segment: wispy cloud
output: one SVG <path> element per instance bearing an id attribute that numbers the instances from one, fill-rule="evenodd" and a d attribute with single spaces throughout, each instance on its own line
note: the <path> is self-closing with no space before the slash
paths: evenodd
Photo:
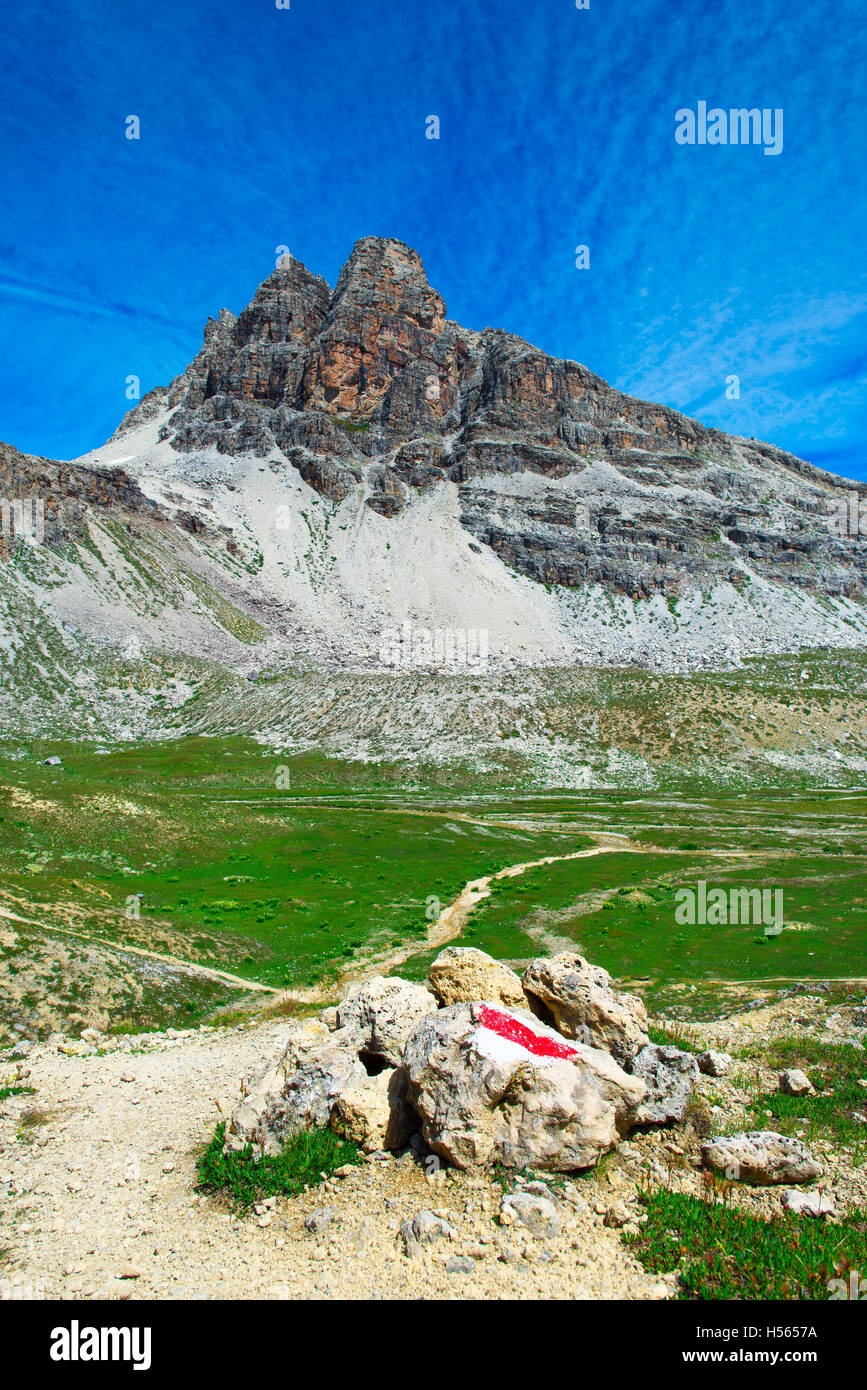
<path id="1" fill-rule="evenodd" d="M 80 0 L 60 25 L 47 26 L 37 0 L 24 0 L 10 18 L 0 64 L 7 246 L 0 246 L 0 340 L 9 345 L 6 380 L 17 383 L 0 421 L 0 435 L 40 452 L 70 454 L 89 448 L 125 370 L 152 384 L 170 379 L 196 350 L 204 317 L 224 306 L 242 308 L 284 244 L 331 283 L 358 235 L 396 235 L 416 246 L 452 314 L 471 327 L 502 326 L 554 353 L 579 359 L 618 386 L 802 453 L 867 460 L 863 361 L 867 288 L 861 253 L 867 198 L 862 115 L 867 95 L 867 32 L 856 0 L 820 0 L 795 8 L 786 0 L 725 0 L 704 9 L 688 0 L 610 0 L 580 12 L 567 0 L 435 6 L 424 0 L 294 0 L 290 11 L 218 1 L 182 10 L 163 0 L 134 12 Z M 785 147 L 775 160 L 750 147 L 677 147 L 674 111 L 698 103 L 785 109 Z M 28 381 L 40 356 L 68 408 L 53 416 Z M 142 141 L 124 139 L 124 118 L 141 116 Z M 425 116 L 441 116 L 441 140 L 425 140 Z M 575 270 L 574 246 L 591 247 L 591 269 Z M 725 399 L 725 375 L 741 377 L 740 399 Z M 25 374 L 20 347 L 23 324 L 28 337 Z"/>

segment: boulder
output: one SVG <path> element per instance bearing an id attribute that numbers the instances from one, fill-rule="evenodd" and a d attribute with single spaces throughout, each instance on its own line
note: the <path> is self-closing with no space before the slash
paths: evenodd
<path id="1" fill-rule="evenodd" d="M 781 1203 L 784 1210 L 790 1211 L 794 1214 L 815 1217 L 835 1216 L 836 1212 L 832 1201 L 824 1192 L 803 1193 L 795 1189 L 788 1189 L 782 1194 Z"/>
<path id="2" fill-rule="evenodd" d="M 527 1011 L 484 1003 L 461 1003 L 422 1018 L 411 1035 L 403 1052 L 411 1103 L 420 1117 L 423 1137 L 431 1149 L 460 1168 L 469 1169 L 500 1163 L 511 1168 L 563 1171 L 590 1167 L 615 1144 L 619 1132 L 627 1128 L 645 1092 L 644 1081 L 626 1074 L 607 1053 L 567 1041 Z"/>
<path id="3" fill-rule="evenodd" d="M 264 1086 L 258 1089 L 253 1105 L 249 1096 L 237 1109 L 230 1122 L 226 1145 L 227 1150 L 237 1150 L 249 1142 L 264 1154 L 278 1154 L 289 1138 L 303 1130 L 328 1125 L 338 1097 L 368 1080 L 367 1072 L 355 1053 L 343 1047 L 325 1045 L 287 1077 L 282 1062 L 264 1078 Z"/>
<path id="4" fill-rule="evenodd" d="M 242 1098 L 229 1122 L 226 1147 L 230 1150 L 240 1149 L 248 1142 L 259 1144 L 267 1126 L 264 1118 L 271 1105 L 279 1098 L 289 1079 L 308 1058 L 330 1040 L 329 1030 L 319 1022 L 313 1020 L 292 1024 L 284 1041 L 284 1050 L 277 1060 L 261 1071 L 243 1080 L 241 1087 Z M 275 1152 L 274 1146 L 268 1146 L 267 1152 Z"/>
<path id="5" fill-rule="evenodd" d="M 436 999 L 425 987 L 398 978 L 379 976 L 352 986 L 343 1000 L 337 1007 L 337 1037 L 350 1038 L 357 1052 L 368 1059 L 377 1058 L 387 1065 L 396 1066 L 401 1062 L 405 1042 L 420 1019 L 437 1008 Z"/>
<path id="6" fill-rule="evenodd" d="M 695 1057 L 672 1046 L 649 1044 L 637 1054 L 632 1066 L 633 1075 L 642 1079 L 646 1087 L 646 1096 L 635 1112 L 634 1120 L 635 1124 L 659 1124 L 678 1123 L 683 1120 L 699 1076 L 699 1067 Z"/>
<path id="7" fill-rule="evenodd" d="M 428 978 L 430 985 L 441 1005 L 446 1006 L 462 1002 L 485 1001 L 500 1003 L 510 1006 L 527 1007 L 527 1001 L 520 979 L 516 973 L 477 948 L 448 947 L 439 954 L 431 965 Z"/>
<path id="8" fill-rule="evenodd" d="M 778 1083 L 780 1092 L 787 1095 L 798 1097 L 812 1094 L 814 1090 L 813 1086 L 806 1074 L 801 1069 L 790 1069 L 780 1073 Z"/>
<path id="9" fill-rule="evenodd" d="M 227 1126 L 226 1150 L 235 1152 L 250 1143 L 261 1152 L 272 1154 L 279 1152 L 289 1137 L 301 1129 L 328 1123 L 336 1098 L 342 1091 L 367 1080 L 367 1072 L 357 1055 L 351 1036 L 333 1034 L 317 1019 L 291 1025 L 285 1037 L 284 1048 L 277 1061 L 242 1083 L 242 1097 Z"/>
<path id="10" fill-rule="evenodd" d="M 702 1074 L 714 1077 L 721 1077 L 727 1074 L 731 1068 L 732 1059 L 729 1054 L 715 1051 L 711 1049 L 697 1055 L 697 1062 L 699 1070 Z"/>
<path id="11" fill-rule="evenodd" d="M 565 952 L 550 958 L 538 958 L 529 964 L 522 977 L 523 987 L 533 1009 L 543 1016 L 549 1015 L 557 1029 L 565 1036 L 611 1053 L 620 1064 L 627 1064 L 647 1043 L 647 1014 L 643 1002 L 636 996 L 611 989 L 611 977 L 604 969 L 592 966 L 578 954 Z"/>
<path id="12" fill-rule="evenodd" d="M 332 1121 L 347 1138 L 369 1153 L 400 1148 L 418 1128 L 418 1118 L 407 1100 L 407 1083 L 405 1071 L 401 1068 L 388 1069 L 353 1085 L 339 1094 L 334 1105 Z"/>
<path id="13" fill-rule="evenodd" d="M 702 1144 L 702 1159 L 706 1166 L 723 1173 L 730 1179 L 753 1185 L 766 1185 L 809 1182 L 821 1176 L 823 1170 L 802 1141 L 770 1131 L 753 1131 L 717 1138 Z"/>

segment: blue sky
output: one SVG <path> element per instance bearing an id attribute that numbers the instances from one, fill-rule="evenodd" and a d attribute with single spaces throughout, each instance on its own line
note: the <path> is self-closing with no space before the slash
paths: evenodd
<path id="1" fill-rule="evenodd" d="M 452 317 L 472 328 L 503 327 L 557 355 L 578 359 L 622 389 L 673 406 L 722 429 L 770 440 L 836 472 L 867 478 L 867 272 L 863 251 L 867 221 L 867 45 L 862 7 L 853 0 L 751 0 L 590 0 L 589 11 L 564 0 L 293 0 L 286 11 L 269 0 L 117 3 L 71 0 L 59 8 L 25 0 L 2 17 L 0 135 L 5 213 L 0 231 L 0 437 L 26 451 L 69 459 L 103 442 L 128 407 L 125 379 L 135 373 L 144 391 L 169 381 L 198 350 L 205 319 L 225 305 L 238 313 L 272 268 L 281 243 L 332 284 L 358 236 L 393 235 L 417 248 Z M 756 146 L 677 145 L 674 112 L 699 103 L 784 109 L 784 148 L 775 158 Z M 141 140 L 125 139 L 125 119 L 135 113 L 141 120 Z M 429 114 L 440 117 L 441 139 L 424 138 Z M 590 246 L 590 268 L 574 267 L 578 244 Z M 739 376 L 740 399 L 726 398 L 726 377 Z"/>

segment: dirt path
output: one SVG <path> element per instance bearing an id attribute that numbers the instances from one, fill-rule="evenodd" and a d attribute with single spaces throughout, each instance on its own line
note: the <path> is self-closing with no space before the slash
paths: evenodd
<path id="1" fill-rule="evenodd" d="M 424 949 L 436 949 L 449 943 L 461 934 L 471 913 L 480 901 L 489 896 L 491 881 L 519 876 L 528 870 L 560 862 L 592 857 L 607 853 L 693 853 L 685 851 L 667 850 L 657 846 L 634 841 L 621 833 L 586 831 L 598 841 L 593 847 L 562 855 L 554 855 L 514 864 L 467 882 L 459 894 L 437 917 L 428 930 L 424 945 L 414 942 L 368 958 L 363 962 L 343 972 L 333 986 L 283 990 L 279 998 L 301 1004 L 320 1005 L 345 992 L 351 984 L 394 969 Z M 710 858 L 755 858 L 753 851 L 720 850 L 706 852 Z"/>
<path id="2" fill-rule="evenodd" d="M 331 986 L 283 989 L 165 953 L 128 944 L 117 944 L 98 937 L 17 914 L 0 904 L 0 917 L 35 928 L 49 935 L 60 935 L 81 940 L 92 948 L 115 954 L 128 954 L 166 964 L 183 972 L 250 992 L 272 994 L 277 1002 L 289 1002 L 305 1005 L 320 1005 L 345 992 L 349 985 L 380 973 L 387 973 L 424 949 L 434 949 L 444 946 L 461 934 L 471 913 L 479 902 L 490 895 L 490 885 L 495 880 L 517 877 L 528 870 L 560 862 L 592 857 L 607 853 L 678 853 L 682 852 L 636 842 L 621 833 L 588 831 L 598 842 L 592 847 L 562 855 L 554 855 L 514 864 L 467 882 L 456 898 L 442 911 L 428 929 L 424 948 L 417 941 L 370 957 L 363 962 L 343 972 Z M 714 858 L 756 858 L 754 852 L 735 850 L 707 851 Z M 447 817 L 484 825 L 466 813 Z M 417 813 L 425 815 L 446 815 L 439 812 L 425 810 Z M 517 828 L 515 823 L 503 821 L 495 824 Z M 732 981 L 727 983 L 762 983 Z M 534 827 L 522 825 L 528 831 Z"/>
<path id="3" fill-rule="evenodd" d="M 210 979 L 254 992 L 265 992 L 276 995 L 282 992 L 279 988 L 243 978 L 228 972 L 163 953 L 131 945 L 110 942 L 100 937 L 51 924 L 46 924 L 13 912 L 0 905 L 0 917 L 32 927 L 50 936 L 59 935 L 78 939 L 86 943 L 90 948 L 115 954 L 130 954 L 149 960 L 160 961 L 186 973 Z"/>
<path id="4" fill-rule="evenodd" d="M 665 1282 L 644 1272 L 585 1199 L 599 1192 L 607 1208 L 621 1192 L 576 1183 L 577 1206 L 563 1205 L 561 1234 L 543 1241 L 496 1224 L 501 1189 L 487 1178 L 451 1171 L 429 1176 L 412 1155 L 371 1162 L 297 1198 L 280 1197 L 267 1212 L 238 1220 L 222 1201 L 196 1192 L 196 1156 L 221 1116 L 235 1108 L 241 1076 L 264 1067 L 283 1050 L 288 1025 L 258 1022 L 242 1027 L 106 1040 L 107 1050 L 71 1057 L 41 1043 L 27 1057 L 32 1091 L 0 1103 L 0 1252 L 0 1298 L 124 1299 L 471 1298 L 617 1299 L 666 1297 Z M 401 1223 L 432 1207 L 443 1212 L 456 1234 L 416 1261 L 405 1257 L 399 1233 Z M 323 1212 L 320 1232 L 306 1230 L 305 1217 Z M 460 1255 L 462 1267 L 449 1271 L 447 1261 Z M 0 1076 L 15 1068 L 3 1062 Z"/>
<path id="5" fill-rule="evenodd" d="M 592 832 L 599 843 L 592 847 L 563 855 L 547 856 L 541 859 L 514 864 L 467 882 L 461 892 L 438 916 L 428 930 L 424 948 L 416 943 L 395 948 L 387 953 L 369 960 L 360 968 L 344 974 L 335 988 L 343 992 L 350 983 L 398 966 L 423 949 L 436 949 L 449 943 L 461 934 L 471 913 L 479 902 L 490 895 L 490 885 L 495 880 L 516 877 L 531 869 L 563 861 L 593 857 L 603 853 L 624 852 L 646 852 L 647 846 L 634 844 L 625 836 L 607 832 Z"/>

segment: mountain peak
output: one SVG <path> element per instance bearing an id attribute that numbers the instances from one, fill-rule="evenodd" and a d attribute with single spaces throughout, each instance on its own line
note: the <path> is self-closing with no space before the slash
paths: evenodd
<path id="1" fill-rule="evenodd" d="M 446 307 L 442 297 L 429 285 L 420 255 L 398 239 L 370 236 L 358 240 L 340 273 L 330 309 L 330 315 L 372 311 L 407 321 L 434 333 L 440 332 L 445 325 Z"/>
<path id="2" fill-rule="evenodd" d="M 686 596 L 723 583 L 739 593 L 758 579 L 848 599 L 864 594 L 867 562 L 853 539 L 832 524 L 846 484 L 771 446 L 710 430 L 676 411 L 624 395 L 577 362 L 556 359 L 505 331 L 474 332 L 446 319 L 446 304 L 428 282 L 419 253 L 394 238 L 366 237 L 356 242 L 334 288 L 289 256 L 265 279 L 237 320 L 227 311 L 208 323 L 201 352 L 167 391 L 154 392 L 126 419 L 125 429 L 163 414 L 159 437 L 181 455 L 214 450 L 231 457 L 255 457 L 295 469 L 305 483 L 338 504 L 351 495 L 388 520 L 412 509 L 415 497 L 445 483 L 456 484 L 460 524 L 474 543 L 491 551 L 512 570 L 547 585 L 575 588 L 589 583 L 636 598 Z"/>

